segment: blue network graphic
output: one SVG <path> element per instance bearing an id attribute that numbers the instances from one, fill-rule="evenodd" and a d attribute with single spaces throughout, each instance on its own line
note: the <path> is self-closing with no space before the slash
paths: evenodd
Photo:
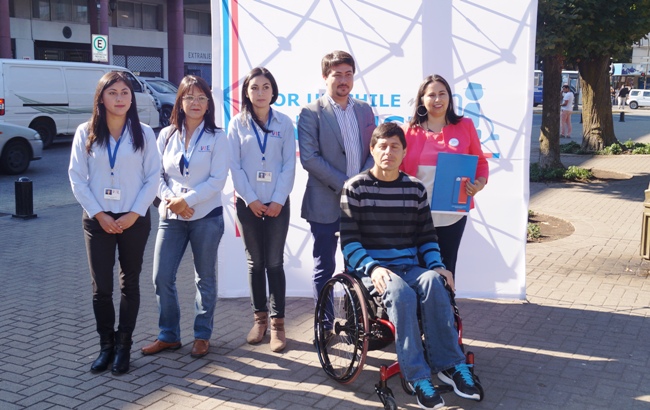
<path id="1" fill-rule="evenodd" d="M 458 108 L 462 115 L 472 120 L 477 131 L 479 139 L 483 145 L 489 140 L 499 140 L 499 135 L 495 133 L 493 121 L 489 118 L 482 114 L 481 106 L 479 101 L 484 95 L 482 84 L 470 82 L 465 92 L 465 96 L 468 101 L 464 107 L 463 104 L 463 98 L 459 95 L 455 95 L 458 99 Z M 500 157 L 500 153 L 492 153 L 492 157 L 496 158 Z"/>

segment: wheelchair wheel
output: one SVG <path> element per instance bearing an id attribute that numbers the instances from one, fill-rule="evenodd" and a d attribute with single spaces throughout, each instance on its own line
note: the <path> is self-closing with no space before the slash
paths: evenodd
<path id="1" fill-rule="evenodd" d="M 328 281 L 320 292 L 315 312 L 315 341 L 321 365 L 328 376 L 337 381 L 344 384 L 352 382 L 360 373 L 365 362 L 368 345 L 369 320 L 366 303 L 363 298 L 363 293 L 357 280 L 346 274 L 338 274 Z"/>

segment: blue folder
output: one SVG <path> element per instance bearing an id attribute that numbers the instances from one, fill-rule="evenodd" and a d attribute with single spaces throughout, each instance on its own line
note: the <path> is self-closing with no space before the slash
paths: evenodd
<path id="1" fill-rule="evenodd" d="M 471 197 L 467 195 L 465 187 L 467 181 L 474 182 L 478 161 L 478 156 L 462 154 L 443 153 L 439 153 L 437 163 L 432 193 L 431 208 L 432 211 L 443 213 L 466 213 L 470 211 Z"/>

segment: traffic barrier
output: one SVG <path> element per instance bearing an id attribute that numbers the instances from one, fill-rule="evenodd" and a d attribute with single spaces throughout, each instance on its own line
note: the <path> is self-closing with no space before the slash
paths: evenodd
<path id="1" fill-rule="evenodd" d="M 32 181 L 26 177 L 20 177 L 15 183 L 15 195 L 16 213 L 12 215 L 12 217 L 24 219 L 30 219 L 38 217 L 33 212 L 33 190 Z"/>
<path id="2" fill-rule="evenodd" d="M 640 252 L 641 256 L 645 259 L 650 259 L 650 185 L 646 191 L 645 189 L 645 195 L 644 208 L 642 222 L 641 243 Z"/>

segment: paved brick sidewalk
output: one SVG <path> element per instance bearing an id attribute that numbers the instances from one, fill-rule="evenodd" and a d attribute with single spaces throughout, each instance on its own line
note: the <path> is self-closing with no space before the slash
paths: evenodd
<path id="1" fill-rule="evenodd" d="M 371 353 L 366 369 L 352 385 L 340 386 L 326 378 L 311 344 L 313 303 L 310 299 L 290 298 L 287 308 L 289 346 L 284 354 L 271 353 L 267 343 L 252 348 L 244 342 L 251 320 L 248 299 L 219 300 L 211 354 L 201 359 L 190 359 L 188 346 L 152 357 L 143 357 L 137 349 L 157 335 L 157 310 L 150 280 L 154 231 L 147 248 L 141 285 L 142 303 L 136 330 L 131 373 L 119 377 L 89 374 L 88 369 L 98 350 L 91 307 L 90 283 L 80 223 L 81 210 L 76 204 L 39 209 L 37 220 L 22 221 L 7 217 L 0 218 L 0 231 L 5 239 L 1 251 L 0 330 L 0 409 L 114 408 L 119 409 L 306 409 L 356 409 L 380 407 L 373 389 L 379 364 L 395 360 L 392 350 Z M 599 168 L 611 168 L 634 175 L 633 179 L 589 184 L 531 184 L 531 206 L 533 210 L 570 220 L 577 230 L 570 237 L 553 242 L 527 246 L 527 301 L 459 300 L 464 320 L 465 341 L 477 356 L 477 370 L 486 389 L 486 399 L 480 403 L 469 402 L 448 394 L 444 398 L 451 409 L 645 409 L 650 407 L 650 355 L 648 347 L 650 303 L 649 264 L 638 256 L 643 194 L 649 183 L 650 156 L 627 157 L 565 158 Z M 185 257 L 178 282 L 182 303 L 183 343 L 190 344 L 193 290 L 189 255 Z M 390 382 L 400 407 L 415 408 L 413 398 L 405 395 L 396 379 Z"/>

